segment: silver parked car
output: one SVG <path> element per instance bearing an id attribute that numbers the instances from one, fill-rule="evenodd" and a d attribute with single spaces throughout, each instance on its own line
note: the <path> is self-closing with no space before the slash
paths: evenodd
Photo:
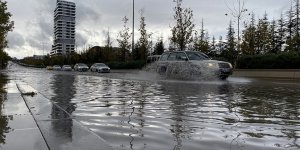
<path id="1" fill-rule="evenodd" d="M 57 71 L 61 71 L 61 67 L 59 65 L 55 65 L 51 68 L 53 68 L 53 70 Z"/>
<path id="2" fill-rule="evenodd" d="M 62 70 L 65 71 L 72 71 L 72 67 L 69 65 L 63 65 Z"/>
<path id="3" fill-rule="evenodd" d="M 214 76 L 218 77 L 223 80 L 227 79 L 231 74 L 232 74 L 233 70 L 231 63 L 222 61 L 212 60 L 206 55 L 204 53 L 195 51 L 176 51 L 172 52 L 166 52 L 162 54 L 160 58 L 157 62 L 157 69 L 156 71 L 160 74 L 182 74 L 189 75 L 194 77 L 209 76 L 207 77 Z"/>
<path id="4" fill-rule="evenodd" d="M 89 70 L 89 68 L 86 64 L 82 63 L 77 63 L 76 65 L 75 63 L 74 70 L 77 71 L 84 72 Z"/>
<path id="5" fill-rule="evenodd" d="M 110 71 L 110 69 L 106 64 L 102 63 L 96 63 L 92 65 L 90 69 L 92 72 L 107 73 L 111 72 Z"/>

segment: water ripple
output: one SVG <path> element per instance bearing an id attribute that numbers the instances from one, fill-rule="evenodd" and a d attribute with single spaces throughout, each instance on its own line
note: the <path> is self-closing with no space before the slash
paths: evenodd
<path id="1" fill-rule="evenodd" d="M 142 149 L 169 149 L 196 150 L 200 149 L 207 150 L 240 149 L 300 149 L 300 88 L 294 88 L 298 85 L 273 81 L 239 78 L 230 78 L 226 81 L 189 81 L 153 79 L 146 78 L 147 74 L 132 73 L 128 79 L 113 77 L 123 75 L 107 75 L 103 77 L 96 75 L 83 75 L 71 73 L 56 73 L 39 70 L 30 70 L 21 68 L 20 71 L 11 73 L 18 79 L 31 84 L 36 89 L 63 108 L 68 108 L 68 112 L 76 119 L 109 142 L 112 146 L 137 150 Z"/>

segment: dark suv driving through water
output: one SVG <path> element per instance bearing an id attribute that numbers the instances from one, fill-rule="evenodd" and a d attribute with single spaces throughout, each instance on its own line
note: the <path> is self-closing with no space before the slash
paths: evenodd
<path id="1" fill-rule="evenodd" d="M 214 76 L 219 78 L 223 80 L 227 79 L 230 74 L 231 76 L 233 69 L 231 63 L 222 61 L 212 60 L 206 55 L 204 53 L 195 51 L 176 51 L 172 52 L 167 52 L 163 53 L 157 63 L 157 69 L 156 71 L 160 74 L 178 74 L 184 72 L 184 74 L 188 74 L 190 76 L 194 77 L 194 78 L 206 76 Z"/>

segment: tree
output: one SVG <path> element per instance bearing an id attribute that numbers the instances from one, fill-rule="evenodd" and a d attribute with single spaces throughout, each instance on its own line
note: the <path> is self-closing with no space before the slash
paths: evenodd
<path id="1" fill-rule="evenodd" d="M 215 36 L 213 36 L 212 41 L 210 48 L 213 50 L 216 48 L 216 41 Z"/>
<path id="2" fill-rule="evenodd" d="M 277 27 L 276 21 L 274 19 L 271 23 L 269 30 L 270 36 L 270 47 L 269 52 L 271 53 L 275 53 L 275 54 L 280 52 L 281 48 L 279 43 L 278 45 L 279 41 L 279 37 Z"/>
<path id="3" fill-rule="evenodd" d="M 242 52 L 240 52 L 241 50 L 240 33 L 240 22 L 243 18 L 244 17 L 246 16 L 244 15 L 251 15 L 246 12 L 249 10 L 245 8 L 245 4 L 244 0 L 235 0 L 237 1 L 233 1 L 232 6 L 233 7 L 228 7 L 230 6 L 226 3 L 227 6 L 230 11 L 231 16 L 235 18 L 236 20 L 237 18 L 237 47 L 238 55 Z M 229 14 L 225 14 L 226 16 Z"/>
<path id="4" fill-rule="evenodd" d="M 289 35 L 287 39 L 288 48 L 287 49 L 291 51 L 300 51 L 300 32 L 299 34 L 300 26 L 300 7 L 299 0 L 293 0 L 295 1 L 295 5 L 293 7 L 292 5 L 289 12 L 288 10 L 288 27 Z"/>
<path id="5" fill-rule="evenodd" d="M 2 50 L 0 50 L 0 69 L 2 69 L 6 67 L 7 63 L 10 58 L 6 52 Z"/>
<path id="6" fill-rule="evenodd" d="M 216 40 L 214 35 L 212 38 L 212 41 L 209 47 L 209 52 L 207 54 L 212 57 L 216 57 L 217 54 L 216 49 Z"/>
<path id="7" fill-rule="evenodd" d="M 124 24 L 123 27 L 124 27 L 122 31 L 120 31 L 118 37 L 117 41 L 119 45 L 120 49 L 119 57 L 120 61 L 121 61 L 125 62 L 127 59 L 127 55 L 129 54 L 129 50 L 131 46 L 130 41 L 129 43 L 129 38 L 130 40 L 131 36 L 129 32 L 129 27 L 127 26 L 128 18 L 125 16 L 123 19 Z"/>
<path id="8" fill-rule="evenodd" d="M 161 55 L 164 51 L 165 50 L 164 46 L 163 37 L 161 37 L 155 45 L 154 47 L 154 51 L 153 54 L 156 55 Z"/>
<path id="9" fill-rule="evenodd" d="M 208 39 L 209 40 L 208 34 L 209 33 L 205 32 L 204 28 L 204 24 L 202 19 L 202 23 L 200 31 L 200 35 L 199 36 L 197 32 L 195 32 L 194 40 L 194 44 L 193 48 L 194 50 L 203 52 L 207 54 L 209 51 L 209 43 Z"/>
<path id="10" fill-rule="evenodd" d="M 264 19 L 259 19 L 259 21 L 257 27 L 256 34 L 256 38 L 257 52 L 255 53 L 259 54 L 263 54 L 267 52 L 271 49 L 271 35 L 269 31 L 269 22 L 267 17 L 267 13 L 266 12 L 263 18 Z"/>
<path id="11" fill-rule="evenodd" d="M 193 34 L 193 30 L 195 26 L 193 23 L 193 11 L 189 8 L 183 9 L 181 6 L 181 1 L 177 1 L 177 4 L 175 8 L 174 9 L 175 11 L 174 20 L 176 20 L 176 24 L 175 26 L 171 28 L 172 36 L 170 39 L 171 41 L 170 43 L 174 44 L 174 46 L 180 50 L 185 50 L 183 49 L 187 48 L 188 44 L 192 43 L 193 39 L 192 34 Z"/>
<path id="12" fill-rule="evenodd" d="M 106 38 L 105 43 L 105 47 L 112 47 L 112 39 L 110 34 L 110 30 L 108 28 L 107 31 L 105 31 Z"/>
<path id="13" fill-rule="evenodd" d="M 289 11 L 287 13 L 288 20 L 286 24 L 286 28 L 287 30 L 286 29 L 287 35 L 286 44 L 288 45 L 287 50 L 292 50 L 293 48 L 294 43 L 293 40 L 293 29 L 295 26 L 293 20 L 294 13 L 293 11 L 293 7 L 291 6 Z"/>
<path id="14" fill-rule="evenodd" d="M 295 26 L 294 32 L 295 34 L 295 38 L 297 39 L 296 42 L 298 42 L 299 42 L 300 36 L 299 38 L 300 34 L 299 36 L 300 24 L 300 7 L 299 0 L 295 0 L 295 7 L 294 5 L 295 9 L 295 12 L 293 21 Z M 297 43 L 296 47 L 297 46 L 298 49 L 298 43 Z"/>
<path id="15" fill-rule="evenodd" d="M 280 50 L 280 52 L 283 48 L 283 44 L 285 43 L 285 35 L 286 37 L 285 30 L 286 32 L 284 17 L 283 19 L 283 15 L 281 12 L 281 16 L 279 20 L 278 21 L 278 40 L 277 42 L 279 43 L 277 43 Z"/>
<path id="16" fill-rule="evenodd" d="M 5 51 L 4 53 L 4 48 L 8 47 L 7 46 L 7 42 L 6 37 L 7 39 L 7 33 L 13 29 L 14 22 L 10 20 L 11 16 L 12 16 L 10 12 L 7 12 L 7 2 L 0 0 L 0 35 L 0 68 L 4 68 L 6 65 L 9 58 L 9 57 Z"/>
<path id="17" fill-rule="evenodd" d="M 217 44 L 216 45 L 216 53 L 217 55 L 221 55 L 225 48 L 225 44 L 223 40 L 223 38 L 224 37 L 220 36 Z"/>
<path id="18" fill-rule="evenodd" d="M 106 32 L 105 30 L 106 39 L 105 42 L 105 46 L 102 50 L 103 60 L 101 61 L 106 62 L 110 62 L 112 59 L 112 52 L 113 54 L 112 49 L 112 40 L 109 29 L 108 28 Z"/>
<path id="19" fill-rule="evenodd" d="M 230 21 L 227 34 L 227 38 L 226 47 L 224 51 L 223 50 L 221 55 L 235 66 L 236 64 L 237 57 L 238 55 L 238 51 L 236 49 L 236 44 L 235 37 L 234 33 L 235 35 L 234 29 L 232 25 L 232 21 Z"/>
<path id="20" fill-rule="evenodd" d="M 135 52 L 133 55 L 135 55 L 134 58 L 136 60 L 141 60 L 145 61 L 147 60 L 147 56 L 149 52 L 149 50 L 152 44 L 153 43 L 149 40 L 151 36 L 151 34 L 148 34 L 146 28 L 145 18 L 141 13 L 140 27 L 139 29 L 140 33 L 140 37 L 136 45 Z"/>
<path id="21" fill-rule="evenodd" d="M 255 43 L 256 39 L 255 38 L 256 27 L 255 20 L 255 16 L 253 12 L 252 14 L 251 21 L 249 25 L 245 25 L 245 28 L 243 32 L 242 38 L 241 49 L 243 54 L 250 55 L 254 55 L 256 52 L 256 47 Z"/>

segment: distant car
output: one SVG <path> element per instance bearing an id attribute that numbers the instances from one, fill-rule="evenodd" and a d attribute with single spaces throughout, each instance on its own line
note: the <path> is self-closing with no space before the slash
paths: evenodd
<path id="1" fill-rule="evenodd" d="M 72 71 L 72 67 L 69 65 L 63 65 L 62 70 L 65 71 Z"/>
<path id="2" fill-rule="evenodd" d="M 53 70 L 57 71 L 61 71 L 61 67 L 58 65 L 54 65 L 53 68 Z"/>
<path id="3" fill-rule="evenodd" d="M 77 71 L 84 72 L 89 70 L 89 68 L 86 64 L 82 63 L 77 63 L 76 65 L 75 63 L 74 70 Z"/>
<path id="4" fill-rule="evenodd" d="M 204 53 L 195 51 L 176 51 L 172 52 L 166 52 L 162 54 L 160 58 L 157 62 L 157 69 L 156 71 L 160 74 L 168 74 L 168 73 L 172 74 L 177 74 L 181 72 L 183 72 L 189 75 L 195 75 L 196 77 L 200 76 L 204 76 L 206 75 L 208 76 L 213 75 L 223 80 L 227 79 L 232 73 L 233 72 L 233 68 L 231 64 L 232 63 L 222 61 L 212 60 L 206 55 Z"/>
<path id="5" fill-rule="evenodd" d="M 111 72 L 110 71 L 110 69 L 106 64 L 102 63 L 96 63 L 92 65 L 90 69 L 92 72 L 107 73 Z"/>
<path id="6" fill-rule="evenodd" d="M 47 66 L 46 69 L 49 70 L 53 70 L 53 67 L 51 66 Z"/>

